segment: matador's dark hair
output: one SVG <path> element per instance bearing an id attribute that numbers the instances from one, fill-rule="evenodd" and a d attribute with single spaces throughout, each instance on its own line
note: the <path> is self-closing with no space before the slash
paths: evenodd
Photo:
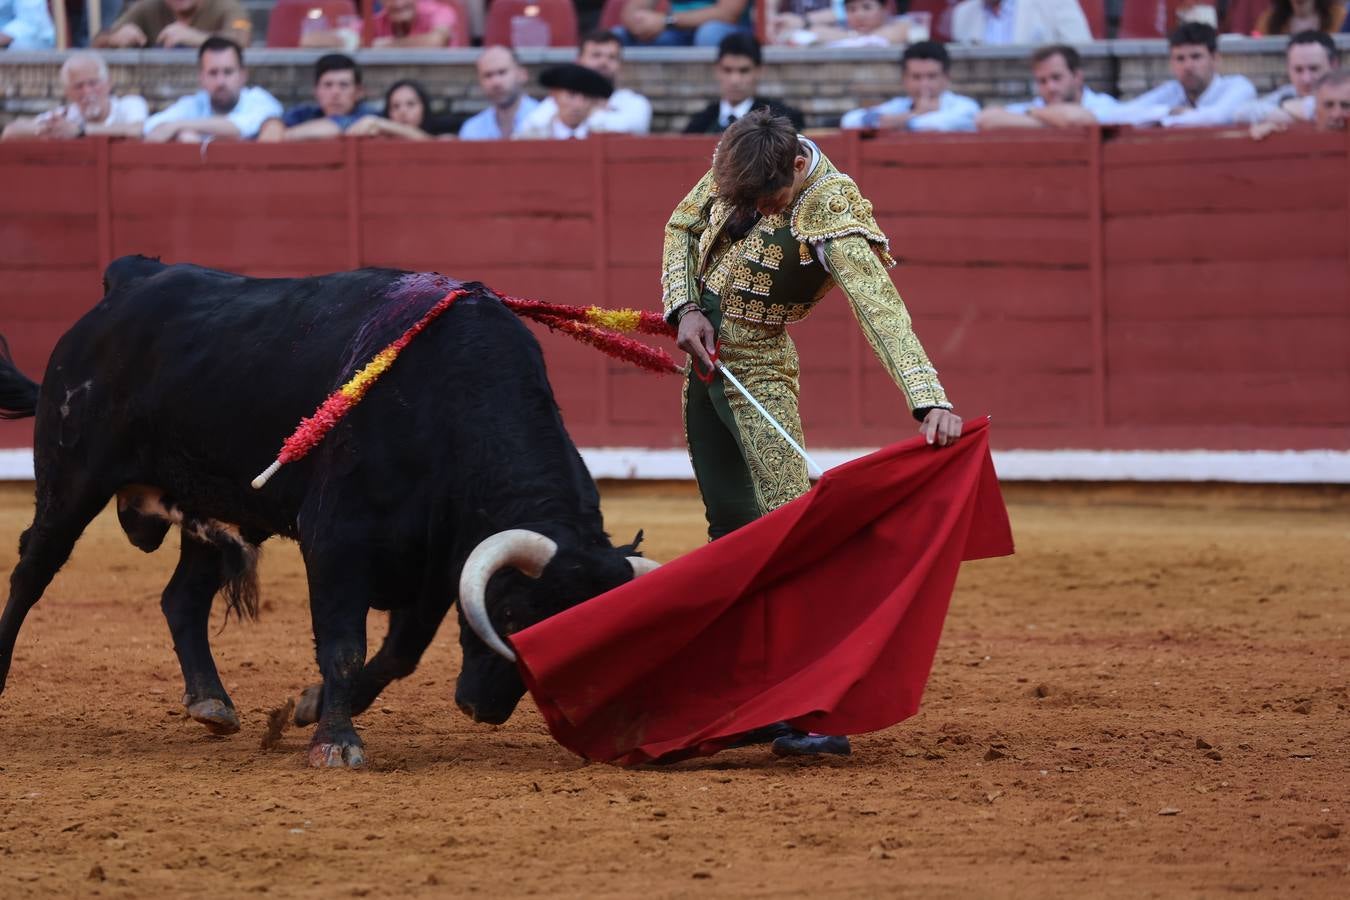
<path id="1" fill-rule="evenodd" d="M 714 176 L 719 197 L 741 210 L 753 209 L 760 199 L 778 192 L 792 184 L 794 177 L 794 161 L 801 152 L 796 129 L 788 118 L 774 115 L 766 108 L 749 113 L 730 125 L 719 142 L 714 163 Z"/>

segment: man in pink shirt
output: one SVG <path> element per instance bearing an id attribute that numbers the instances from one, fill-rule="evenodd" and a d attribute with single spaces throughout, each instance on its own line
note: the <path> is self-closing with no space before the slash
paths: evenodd
<path id="1" fill-rule="evenodd" d="M 385 0 L 382 10 L 373 17 L 374 29 L 373 47 L 443 47 L 456 45 L 457 31 L 457 11 L 452 5 L 434 0 Z"/>

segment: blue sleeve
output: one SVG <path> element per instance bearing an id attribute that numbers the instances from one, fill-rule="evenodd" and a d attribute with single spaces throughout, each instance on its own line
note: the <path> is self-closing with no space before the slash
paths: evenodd
<path id="1" fill-rule="evenodd" d="M 18 50 L 33 50 L 52 49 L 55 45 L 55 29 L 45 0 L 14 0 L 13 9 L 13 18 L 0 27 L 0 31 L 12 38 L 9 49 Z"/>
<path id="2" fill-rule="evenodd" d="M 316 104 L 306 103 L 287 109 L 282 117 L 283 124 L 289 128 L 322 117 L 322 111 Z"/>
<path id="3" fill-rule="evenodd" d="M 909 122 L 909 130 L 917 132 L 962 132 L 975 130 L 975 121 L 980 109 L 978 102 L 968 97 L 957 95 L 936 111 L 913 117 Z"/>
<path id="4" fill-rule="evenodd" d="M 898 115 L 909 111 L 910 105 L 908 98 L 896 97 L 881 104 L 870 108 L 860 108 L 851 110 L 841 118 L 841 128 L 861 128 L 868 127 L 864 120 L 868 113 L 875 113 L 879 115 Z"/>

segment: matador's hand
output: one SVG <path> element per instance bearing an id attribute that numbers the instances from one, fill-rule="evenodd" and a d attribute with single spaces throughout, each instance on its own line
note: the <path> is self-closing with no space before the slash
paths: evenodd
<path id="1" fill-rule="evenodd" d="M 956 442 L 961 433 L 963 424 L 962 419 L 951 410 L 936 408 L 929 410 L 919 428 L 920 432 L 929 444 L 935 443 L 940 447 L 945 447 Z"/>
<path id="2" fill-rule="evenodd" d="M 691 356 L 702 368 L 705 373 L 711 371 L 713 367 L 711 356 L 714 351 L 716 337 L 713 327 L 705 315 L 698 308 L 687 312 L 683 312 L 678 324 L 677 345 Z"/>

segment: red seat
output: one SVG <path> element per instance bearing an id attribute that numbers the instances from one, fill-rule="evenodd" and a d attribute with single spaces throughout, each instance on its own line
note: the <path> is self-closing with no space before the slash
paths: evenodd
<path id="1" fill-rule="evenodd" d="M 1254 31 L 1256 23 L 1271 4 L 1265 0 L 1233 0 L 1228 4 L 1224 32 L 1251 35 Z"/>
<path id="2" fill-rule="evenodd" d="M 312 11 L 318 10 L 325 16 L 330 27 L 335 27 L 339 16 L 360 16 L 359 12 L 352 0 L 278 0 L 269 15 L 266 47 L 299 47 L 302 25 Z"/>
<path id="3" fill-rule="evenodd" d="M 466 0 L 436 0 L 454 8 L 456 12 L 456 25 L 450 37 L 450 47 L 469 47 L 471 43 L 470 26 L 471 24 Z"/>
<path id="4" fill-rule="evenodd" d="M 549 47 L 573 47 L 578 45 L 578 28 L 576 12 L 571 0 L 492 0 L 487 12 L 483 42 L 484 46 L 502 45 L 512 46 L 511 19 L 516 16 L 537 15 L 549 25 L 550 36 Z"/>
<path id="5" fill-rule="evenodd" d="M 1079 4 L 1083 11 L 1089 25 L 1092 36 L 1095 40 L 1104 40 L 1107 36 L 1107 20 L 1105 4 L 1105 0 L 1078 0 Z"/>
<path id="6" fill-rule="evenodd" d="M 908 12 L 927 12 L 931 14 L 931 39 L 945 43 L 951 40 L 951 23 L 952 11 L 959 0 L 910 0 L 908 7 Z"/>
<path id="7" fill-rule="evenodd" d="M 1181 0 L 1133 0 L 1124 4 L 1118 37 L 1128 39 L 1166 38 L 1176 25 L 1176 12 Z"/>

